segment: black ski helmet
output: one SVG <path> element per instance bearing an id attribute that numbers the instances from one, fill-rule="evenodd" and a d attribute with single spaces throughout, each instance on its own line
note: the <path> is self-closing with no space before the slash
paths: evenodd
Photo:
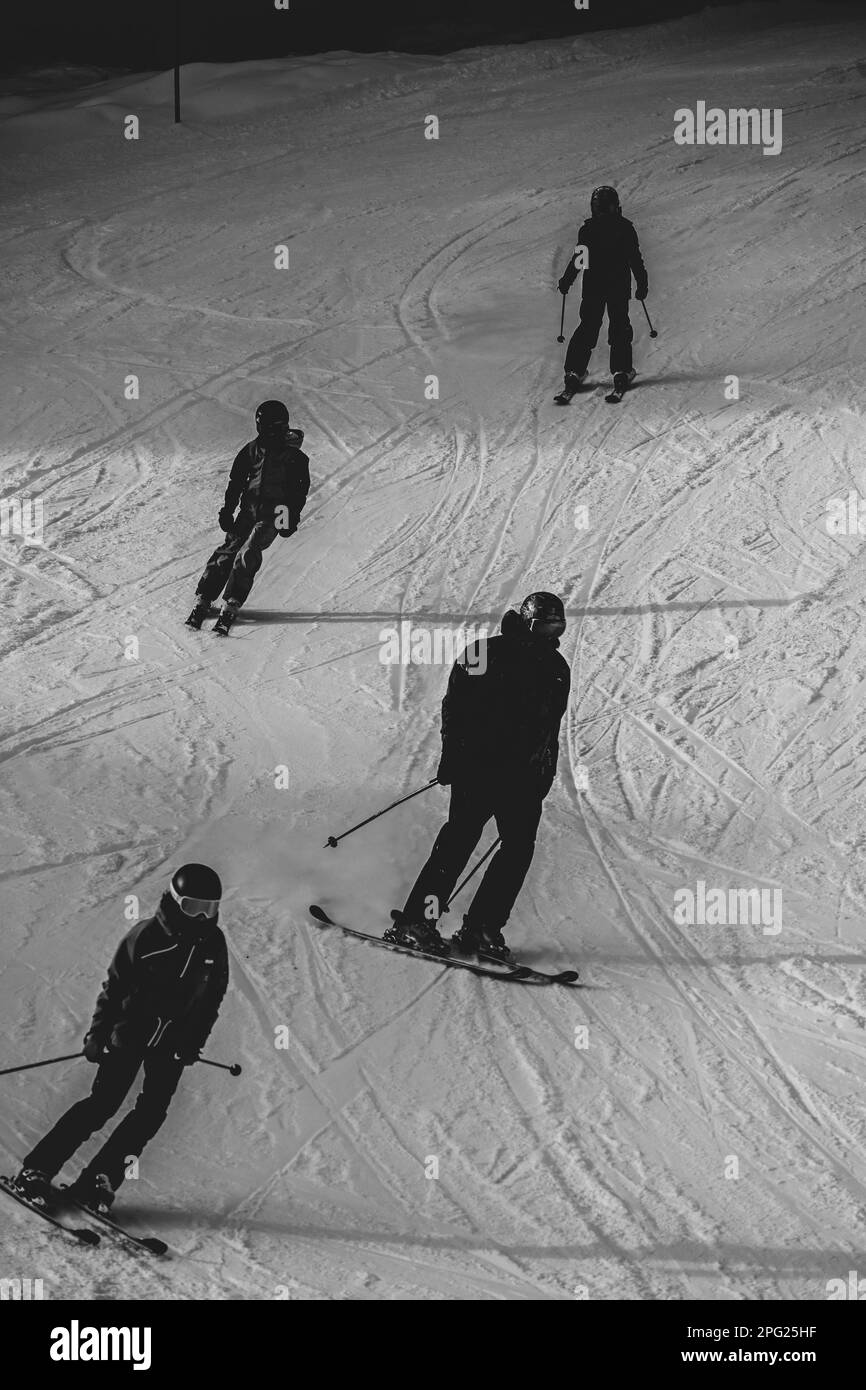
<path id="1" fill-rule="evenodd" d="M 221 880 L 215 870 L 206 865 L 198 863 L 190 863 L 182 866 L 173 873 L 169 889 L 171 896 L 186 916 L 215 918 L 222 895 Z"/>
<path id="2" fill-rule="evenodd" d="M 593 190 L 591 197 L 591 214 L 595 216 L 620 213 L 621 209 L 618 195 L 616 189 L 610 186 L 600 186 Z"/>
<path id="3" fill-rule="evenodd" d="M 519 610 L 519 615 L 531 632 L 535 632 L 537 624 L 546 635 L 558 637 L 565 630 L 566 620 L 563 602 L 554 594 L 543 590 L 529 595 L 523 600 Z"/>
<path id="4" fill-rule="evenodd" d="M 258 436 L 278 433 L 288 428 L 289 424 L 289 413 L 287 407 L 281 402 L 277 400 L 268 400 L 259 405 L 255 414 L 255 423 Z"/>

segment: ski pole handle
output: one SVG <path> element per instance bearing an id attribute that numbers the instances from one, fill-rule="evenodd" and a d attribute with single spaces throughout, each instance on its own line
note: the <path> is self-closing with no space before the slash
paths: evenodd
<path id="1" fill-rule="evenodd" d="M 499 846 L 501 842 L 501 838 L 497 838 L 480 859 L 469 873 L 455 889 L 445 905 L 443 912 L 449 912 L 450 905 L 463 888 Z"/>
<path id="2" fill-rule="evenodd" d="M 344 832 L 338 836 L 329 836 L 324 847 L 336 848 L 340 840 L 350 835 L 402 804 L 416 796 L 421 794 L 437 783 L 438 779 L 434 777 L 431 781 L 414 792 L 398 800 Z"/>
<path id="3" fill-rule="evenodd" d="M 645 301 L 641 300 L 641 302 L 650 330 L 650 334 L 651 338 L 657 338 L 658 334 L 654 328 L 650 319 L 646 306 Z"/>
<path id="4" fill-rule="evenodd" d="M 16 1066 L 0 1070 L 0 1075 L 10 1074 L 31 1069 L 38 1068 L 81 1057 L 84 1055 L 83 1050 L 74 1054 L 68 1054 L 33 1063 Z"/>
<path id="5" fill-rule="evenodd" d="M 240 1064 L 225 1064 L 203 1057 L 199 1057 L 198 1061 L 205 1064 L 219 1069 L 223 1069 L 229 1071 L 231 1075 L 236 1076 L 240 1075 L 242 1070 Z"/>
<path id="6" fill-rule="evenodd" d="M 564 292 L 562 294 L 562 301 L 561 318 L 560 331 L 557 340 L 560 344 L 565 341 L 564 334 L 564 320 L 566 301 L 566 296 Z"/>

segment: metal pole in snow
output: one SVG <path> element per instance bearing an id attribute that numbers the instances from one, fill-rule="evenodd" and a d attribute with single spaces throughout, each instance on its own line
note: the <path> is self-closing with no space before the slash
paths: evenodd
<path id="1" fill-rule="evenodd" d="M 181 21 L 181 0 L 175 0 L 174 87 L 174 122 L 179 124 L 181 120 L 180 109 L 180 43 Z"/>

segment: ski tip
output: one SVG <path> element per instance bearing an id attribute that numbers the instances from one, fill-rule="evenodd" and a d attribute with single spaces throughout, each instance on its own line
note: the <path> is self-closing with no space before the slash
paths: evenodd
<path id="1" fill-rule="evenodd" d="M 329 923 L 331 919 L 322 907 L 316 904 L 312 904 L 309 908 L 310 915 L 319 921 Z"/>
<path id="2" fill-rule="evenodd" d="M 155 1237 L 140 1237 L 140 1243 L 148 1249 L 153 1254 L 157 1256 L 163 1256 L 167 1254 L 168 1250 L 168 1244 Z"/>

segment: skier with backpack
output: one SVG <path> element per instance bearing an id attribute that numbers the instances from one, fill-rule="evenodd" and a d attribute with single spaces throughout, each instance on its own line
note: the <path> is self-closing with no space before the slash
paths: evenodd
<path id="1" fill-rule="evenodd" d="M 613 187 L 600 186 L 591 195 L 591 217 L 580 227 L 576 250 L 558 284 L 560 294 L 567 295 L 578 274 L 575 262 L 579 247 L 586 248 L 588 263 L 583 273 L 579 323 L 569 342 L 566 354 L 564 389 L 555 399 L 560 405 L 569 403 L 586 377 L 591 354 L 597 342 L 605 310 L 608 316 L 608 338 L 613 388 L 607 400 L 620 400 L 636 374 L 632 364 L 633 329 L 628 315 L 633 275 L 635 282 L 635 297 L 642 302 L 648 294 L 648 279 L 635 228 L 622 214 L 618 194 Z"/>
<path id="2" fill-rule="evenodd" d="M 507 961 L 510 953 L 502 934 L 530 865 L 544 800 L 552 785 L 557 767 L 559 730 L 570 690 L 570 668 L 557 648 L 566 624 L 564 606 L 555 594 L 537 591 L 524 600 L 519 611 L 510 610 L 503 618 L 500 635 L 470 643 L 452 668 L 442 706 L 442 754 L 437 773 L 438 783 L 452 787 L 449 816 L 401 911 L 384 939 L 442 954 L 475 954 L 480 948 Z M 435 926 L 490 817 L 495 818 L 501 844 L 491 860 L 459 930 L 446 943 Z"/>
<path id="3" fill-rule="evenodd" d="M 223 607 L 212 631 L 227 636 L 240 608 L 248 596 L 262 562 L 263 552 L 277 538 L 295 534 L 310 486 L 309 458 L 301 449 L 304 431 L 290 427 L 288 410 L 282 402 L 270 399 L 259 406 L 255 416 L 257 437 L 242 448 L 234 460 L 218 522 L 227 537 L 211 555 L 198 582 L 195 605 L 186 621 L 189 626 L 199 630 L 213 603 L 223 593 Z"/>

